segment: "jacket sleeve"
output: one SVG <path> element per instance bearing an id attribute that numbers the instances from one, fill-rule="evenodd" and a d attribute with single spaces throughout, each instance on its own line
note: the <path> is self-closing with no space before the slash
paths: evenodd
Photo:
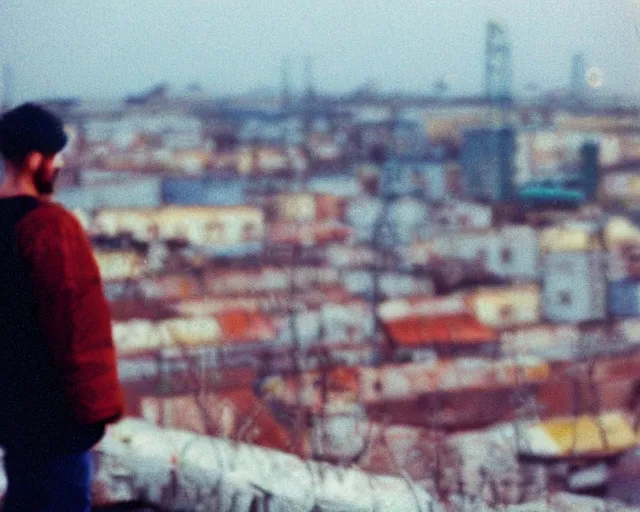
<path id="1" fill-rule="evenodd" d="M 54 360 L 61 376 L 62 384 L 73 409 L 76 420 L 80 425 L 115 421 L 123 415 L 124 401 L 117 373 L 117 363 L 108 305 L 104 296 L 101 277 L 89 240 L 75 217 L 60 206 L 50 204 L 38 208 L 21 220 L 17 227 L 18 246 L 25 259 L 28 274 L 33 284 L 37 314 Z"/>

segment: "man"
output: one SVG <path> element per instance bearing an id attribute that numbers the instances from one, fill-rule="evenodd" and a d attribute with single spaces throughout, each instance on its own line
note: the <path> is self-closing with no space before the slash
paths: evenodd
<path id="1" fill-rule="evenodd" d="M 119 383 L 108 306 L 103 294 L 101 278 L 88 238 L 73 215 L 49 199 L 61 164 L 60 152 L 68 140 L 59 119 L 38 105 L 25 104 L 0 116 L 0 153 L 4 166 L 4 174 L 0 183 L 0 443 L 5 449 L 4 461 L 8 482 L 4 511 L 90 511 L 90 450 L 104 435 L 105 426 L 121 417 L 125 408 Z"/>

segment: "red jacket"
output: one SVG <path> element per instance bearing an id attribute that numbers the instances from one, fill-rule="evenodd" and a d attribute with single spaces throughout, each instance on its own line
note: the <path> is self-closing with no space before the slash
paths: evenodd
<path id="1" fill-rule="evenodd" d="M 41 322 L 41 326 L 60 374 L 64 391 L 72 406 L 75 419 L 79 425 L 111 422 L 121 418 L 124 408 L 124 400 L 117 373 L 117 364 L 108 305 L 104 296 L 100 273 L 88 239 L 77 219 L 62 207 L 53 203 L 46 203 L 26 214 L 15 227 L 19 251 L 26 263 L 28 274 L 34 286 L 37 314 Z"/>

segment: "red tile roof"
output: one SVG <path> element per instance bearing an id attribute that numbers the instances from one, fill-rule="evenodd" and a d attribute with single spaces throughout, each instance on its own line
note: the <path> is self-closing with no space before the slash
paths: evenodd
<path id="1" fill-rule="evenodd" d="M 222 339 L 221 343 L 230 343 L 260 341 L 266 341 L 274 339 L 277 334 L 274 323 L 270 317 L 264 314 L 242 310 L 237 310 L 217 314 L 216 319 L 222 331 Z"/>
<path id="2" fill-rule="evenodd" d="M 494 330 L 484 325 L 470 314 L 466 313 L 446 315 L 430 317 L 411 316 L 385 322 L 384 326 L 392 341 L 400 345 L 410 346 L 445 343 L 466 344 L 487 343 L 496 341 L 498 336 Z"/>

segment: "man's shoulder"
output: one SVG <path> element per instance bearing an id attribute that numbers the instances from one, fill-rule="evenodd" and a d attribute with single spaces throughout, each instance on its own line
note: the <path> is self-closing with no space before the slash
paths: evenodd
<path id="1" fill-rule="evenodd" d="M 77 255 L 77 251 L 86 252 L 90 251 L 90 241 L 78 218 L 70 211 L 58 204 L 47 201 L 41 201 L 38 205 L 23 217 L 16 225 L 15 231 L 19 248 L 23 255 L 33 257 L 37 254 L 48 253 L 53 249 L 64 252 L 71 251 Z"/>
<path id="2" fill-rule="evenodd" d="M 53 243 L 59 247 L 76 247 L 90 245 L 87 235 L 79 221 L 74 214 L 61 205 L 47 201 L 41 201 L 38 205 L 18 221 L 16 225 L 16 234 L 18 241 L 18 245 L 23 253 L 39 252 L 44 247 L 48 247 Z"/>
<path id="3" fill-rule="evenodd" d="M 82 229 L 78 220 L 74 214 L 63 206 L 57 203 L 50 201 L 41 201 L 36 208 L 34 208 L 20 221 L 20 227 L 29 228 L 59 228 L 75 230 Z"/>

